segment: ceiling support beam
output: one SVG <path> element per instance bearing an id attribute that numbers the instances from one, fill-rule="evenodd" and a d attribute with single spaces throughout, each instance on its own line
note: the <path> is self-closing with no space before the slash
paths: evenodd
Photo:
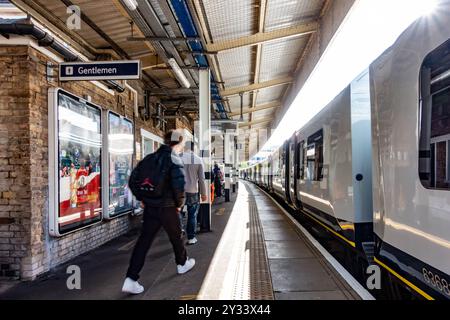
<path id="1" fill-rule="evenodd" d="M 164 61 L 157 55 L 148 55 L 140 58 L 141 62 L 141 68 L 142 70 L 146 70 L 161 67 L 165 67 L 166 65 Z"/>
<path id="2" fill-rule="evenodd" d="M 211 53 L 205 56 L 209 63 L 214 79 L 216 79 L 218 87 L 224 89 L 224 83 L 220 68 L 219 67 L 218 57 L 217 56 L 218 52 L 211 52 L 206 49 L 208 44 L 212 43 L 210 31 L 206 19 L 203 3 L 201 3 L 201 0 L 187 0 L 188 6 L 192 13 L 196 13 L 192 15 L 193 21 L 196 26 L 200 36 L 204 48 L 206 52 Z M 230 105 L 228 101 L 224 102 L 228 107 L 229 110 L 231 110 Z"/>
<path id="3" fill-rule="evenodd" d="M 170 38 L 168 33 L 160 18 L 150 2 L 142 0 L 136 0 L 139 10 L 130 10 L 123 2 L 123 0 L 111 0 L 117 2 L 123 7 L 136 27 L 139 29 L 139 33 L 144 37 L 151 37 Z M 154 49 L 159 57 L 167 63 L 170 57 L 174 58 L 180 67 L 185 66 L 184 58 L 181 56 L 172 42 L 163 41 L 161 42 L 154 41 L 150 44 Z M 197 84 L 189 72 L 183 71 L 183 72 L 192 86 Z M 148 40 L 144 43 L 151 43 Z M 169 73 L 173 75 L 173 72 Z"/>
<path id="4" fill-rule="evenodd" d="M 85 23 L 93 30 L 111 46 L 122 58 L 129 59 L 129 57 L 125 50 L 123 49 L 112 39 L 100 28 L 85 14 L 83 10 L 81 12 L 81 20 Z M 63 2 L 65 6 L 70 7 L 74 5 L 74 3 L 70 0 L 59 0 Z"/>
<path id="5" fill-rule="evenodd" d="M 124 8 L 120 2 L 119 0 L 112 0 L 113 3 L 120 13 L 126 18 L 131 21 L 132 21 L 132 18 Z M 145 44 L 150 50 L 150 51 L 154 52 L 155 51 L 152 45 L 149 41 L 146 41 Z M 138 28 L 132 30 L 138 34 L 138 35 L 143 36 L 144 36 L 143 32 Z"/>
<path id="6" fill-rule="evenodd" d="M 127 41 L 133 42 L 152 41 L 163 42 L 161 41 L 172 42 L 191 41 L 197 41 L 201 39 L 197 37 L 162 37 L 150 36 L 146 36 L 144 37 L 127 37 Z"/>
<path id="7" fill-rule="evenodd" d="M 240 94 L 238 93 L 244 93 L 251 92 L 262 89 L 267 88 L 293 83 L 294 79 L 292 76 L 287 76 L 289 77 L 285 77 L 264 82 L 252 84 L 247 86 L 239 87 L 232 88 L 220 91 L 220 95 L 223 97 L 238 95 Z"/>
<path id="8" fill-rule="evenodd" d="M 184 88 L 148 88 L 149 92 L 151 96 L 187 96 L 185 97 L 192 96 L 198 96 L 199 89 L 197 88 L 188 89 Z"/>
<path id="9" fill-rule="evenodd" d="M 246 114 L 263 110 L 279 107 L 281 106 L 281 102 L 277 101 L 262 105 L 260 105 L 255 107 L 249 108 L 243 110 L 243 114 Z M 240 111 L 236 112 L 233 112 L 228 115 L 232 117 L 234 116 L 238 116 L 240 115 Z"/>
<path id="10" fill-rule="evenodd" d="M 78 51 L 90 59 L 94 59 L 97 55 L 105 53 L 114 53 L 118 59 L 120 56 L 111 49 L 98 50 L 92 46 L 73 31 L 69 29 L 65 23 L 60 20 L 41 6 L 30 0 L 10 0 L 14 5 L 27 14 L 31 15 L 35 20 L 44 25 L 53 33 L 72 46 Z"/>
<path id="11" fill-rule="evenodd" d="M 245 36 L 240 38 L 223 41 L 215 43 L 207 44 L 207 51 L 223 51 L 237 48 L 262 44 L 276 40 L 284 39 L 289 38 L 299 37 L 313 33 L 317 31 L 319 25 L 317 21 L 296 25 L 292 27 L 281 29 L 276 30 L 268 32 L 259 32 L 256 34 L 249 36 Z"/>
<path id="12" fill-rule="evenodd" d="M 267 123 L 272 121 L 273 120 L 271 116 L 269 117 L 267 117 L 252 121 L 248 122 L 239 123 L 239 128 L 246 127 L 258 124 Z"/>

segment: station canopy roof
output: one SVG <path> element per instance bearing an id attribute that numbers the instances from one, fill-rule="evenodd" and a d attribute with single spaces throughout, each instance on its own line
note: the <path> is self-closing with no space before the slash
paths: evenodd
<path id="1" fill-rule="evenodd" d="M 107 0 L 12 0 L 11 2 L 59 35 L 74 48 L 81 51 L 90 59 L 141 59 L 144 77 L 151 94 L 157 95 L 170 110 L 182 110 L 193 119 L 197 117 L 198 103 L 198 67 L 210 67 L 212 72 L 214 117 L 218 119 L 241 120 L 240 128 L 259 129 L 270 127 L 297 72 L 314 39 L 313 35 L 318 29 L 319 21 L 333 0 Z M 72 11 L 67 8 L 75 5 L 81 9 L 81 28 L 72 30 L 67 23 Z M 168 62 L 170 58 L 174 58 L 191 85 L 188 89 L 179 80 Z"/>

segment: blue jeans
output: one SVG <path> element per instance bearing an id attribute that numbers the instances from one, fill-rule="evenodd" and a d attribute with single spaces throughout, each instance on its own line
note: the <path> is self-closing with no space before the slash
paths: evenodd
<path id="1" fill-rule="evenodd" d="M 187 213 L 188 213 L 186 231 L 188 239 L 189 240 L 194 238 L 196 234 L 197 220 L 197 216 L 199 209 L 199 195 L 197 194 L 186 193 L 186 197 Z"/>

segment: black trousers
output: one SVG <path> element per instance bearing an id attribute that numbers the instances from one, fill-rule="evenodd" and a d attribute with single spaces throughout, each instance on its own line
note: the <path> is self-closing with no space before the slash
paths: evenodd
<path id="1" fill-rule="evenodd" d="M 187 258 L 187 254 L 182 237 L 181 227 L 179 213 L 175 207 L 158 208 L 146 206 L 144 212 L 142 230 L 135 246 L 130 260 L 130 264 L 126 275 L 133 280 L 137 281 L 139 277 L 139 274 L 144 264 L 146 256 L 156 235 L 162 226 L 168 235 L 174 251 L 176 264 L 183 265 L 185 264 Z"/>
<path id="2" fill-rule="evenodd" d="M 214 183 L 216 197 L 221 197 L 222 195 L 222 186 L 220 180 L 215 180 Z"/>

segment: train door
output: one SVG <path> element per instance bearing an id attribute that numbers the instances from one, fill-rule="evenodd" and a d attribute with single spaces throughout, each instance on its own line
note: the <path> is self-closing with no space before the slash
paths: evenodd
<path id="1" fill-rule="evenodd" d="M 296 179 L 295 187 L 296 199 L 297 199 L 296 203 L 296 207 L 300 209 L 302 208 L 301 198 L 300 194 L 302 182 L 303 181 L 304 183 L 305 175 L 306 150 L 306 145 L 304 140 L 303 140 L 296 142 L 296 154 L 297 156 L 295 160 L 296 164 L 296 176 L 295 181 Z"/>
<path id="2" fill-rule="evenodd" d="M 284 198 L 283 186 L 282 185 L 284 179 L 282 179 L 283 175 L 283 167 L 282 162 L 283 149 L 282 147 L 275 151 L 273 155 L 272 160 L 272 184 L 273 192 L 277 194 L 279 196 Z"/>
<path id="3" fill-rule="evenodd" d="M 268 190 L 271 192 L 273 189 L 273 165 L 272 156 L 270 156 L 268 162 Z"/>
<path id="4" fill-rule="evenodd" d="M 281 182 L 283 194 L 284 198 L 289 202 L 290 202 L 289 188 L 289 176 L 290 172 L 289 167 L 289 143 L 287 140 L 283 146 L 282 151 L 282 155 L 281 164 L 282 168 L 281 177 Z"/>
<path id="5" fill-rule="evenodd" d="M 267 171 L 268 163 L 267 161 L 262 164 L 262 183 L 264 187 L 267 187 L 268 183 L 267 179 L 268 179 Z"/>
<path id="6" fill-rule="evenodd" d="M 257 167 L 257 181 L 258 185 L 261 185 L 262 183 L 262 164 L 258 164 Z"/>
<path id="7" fill-rule="evenodd" d="M 298 166 L 299 151 L 297 145 L 296 136 L 294 135 L 291 139 L 289 145 L 289 186 L 290 184 L 289 190 L 289 194 L 291 203 L 297 208 L 299 207 L 297 198 L 296 194 L 297 186 L 297 179 L 299 167 Z"/>

